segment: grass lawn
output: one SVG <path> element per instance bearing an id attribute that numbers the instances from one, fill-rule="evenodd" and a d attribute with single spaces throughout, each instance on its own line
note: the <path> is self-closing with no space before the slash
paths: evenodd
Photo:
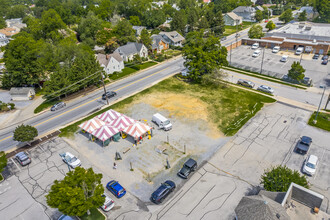
<path id="1" fill-rule="evenodd" d="M 226 36 L 230 35 L 236 32 L 236 26 L 225 26 L 225 31 L 223 35 Z M 238 26 L 238 32 L 251 26 L 251 22 L 249 22 L 243 21 L 242 26 Z M 254 24 L 253 22 L 252 24 Z M 241 27 L 243 28 L 240 28 Z"/>
<path id="2" fill-rule="evenodd" d="M 45 101 L 38 106 L 34 111 L 35 115 L 36 114 L 50 107 L 59 102 L 60 102 L 59 100 L 47 101 L 47 100 Z"/>
<path id="3" fill-rule="evenodd" d="M 79 218 L 82 220 L 104 220 L 106 219 L 102 213 L 96 208 L 90 210 L 91 213 L 88 217 L 87 213 L 81 217 Z"/>
<path id="4" fill-rule="evenodd" d="M 122 72 L 111 74 L 109 77 L 109 79 L 114 80 L 116 80 L 131 74 L 140 70 L 142 70 L 157 64 L 156 62 L 150 61 L 151 62 L 141 63 L 143 64 L 134 65 L 127 67 L 125 67 L 122 71 Z"/>
<path id="5" fill-rule="evenodd" d="M 60 136 L 72 136 L 78 129 L 78 125 L 84 121 L 92 118 L 97 115 L 110 109 L 114 109 L 119 111 L 132 103 L 134 100 L 141 99 L 145 96 L 152 93 L 175 94 L 187 95 L 187 97 L 196 98 L 200 100 L 205 105 L 207 110 L 208 120 L 215 124 L 218 129 L 227 136 L 232 136 L 252 117 L 263 107 L 264 103 L 270 103 L 275 102 L 275 99 L 252 92 L 238 88 L 229 86 L 216 87 L 204 86 L 197 84 L 187 83 L 179 80 L 175 77 L 171 77 L 133 96 L 127 98 L 111 106 L 93 114 L 90 116 L 62 129 Z"/>
<path id="6" fill-rule="evenodd" d="M 315 124 L 314 125 L 313 121 L 315 118 L 316 112 L 314 112 L 310 118 L 308 122 L 309 125 L 320 128 L 327 131 L 330 131 L 330 113 L 324 113 L 320 112 L 318 115 L 317 119 L 317 123 Z"/>

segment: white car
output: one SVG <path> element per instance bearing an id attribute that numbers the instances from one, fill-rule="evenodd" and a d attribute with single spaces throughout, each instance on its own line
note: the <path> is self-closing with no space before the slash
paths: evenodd
<path id="1" fill-rule="evenodd" d="M 297 55 L 299 55 L 303 53 L 304 49 L 304 47 L 298 47 L 295 53 Z"/>
<path id="2" fill-rule="evenodd" d="M 102 210 L 106 212 L 110 211 L 114 206 L 114 202 L 111 198 L 104 194 L 103 193 L 102 197 L 105 197 L 105 201 L 103 205 L 101 207 Z"/>
<path id="3" fill-rule="evenodd" d="M 258 87 L 257 90 L 272 94 L 274 93 L 274 91 L 271 87 L 263 85 L 262 85 Z"/>
<path id="4" fill-rule="evenodd" d="M 81 162 L 77 157 L 72 154 L 68 152 L 64 153 L 61 153 L 60 155 L 63 161 L 68 164 L 68 165 L 74 169 L 75 168 L 79 166 L 81 166 Z"/>
<path id="5" fill-rule="evenodd" d="M 308 175 L 313 176 L 315 174 L 318 162 L 318 157 L 314 155 L 310 155 L 305 161 L 303 168 L 303 172 Z"/>
<path id="6" fill-rule="evenodd" d="M 280 60 L 280 62 L 287 62 L 288 60 L 288 55 L 283 55 Z"/>
<path id="7" fill-rule="evenodd" d="M 272 53 L 278 53 L 280 50 L 280 46 L 275 46 L 272 51 Z"/>
<path id="8" fill-rule="evenodd" d="M 255 49 L 259 48 L 259 43 L 254 43 L 253 45 L 252 43 L 251 49 Z"/>
<path id="9" fill-rule="evenodd" d="M 258 50 L 254 51 L 254 53 L 252 55 L 252 57 L 258 57 L 260 55 L 261 51 L 259 50 Z"/>

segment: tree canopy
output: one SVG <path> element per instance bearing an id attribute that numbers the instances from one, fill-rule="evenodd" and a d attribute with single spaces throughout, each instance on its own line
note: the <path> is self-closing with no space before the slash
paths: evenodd
<path id="1" fill-rule="evenodd" d="M 279 20 L 285 22 L 283 23 L 287 23 L 291 21 L 292 19 L 293 21 L 293 16 L 292 11 L 291 9 L 287 9 L 287 10 L 283 12 L 279 18 Z"/>
<path id="2" fill-rule="evenodd" d="M 62 181 L 55 180 L 52 186 L 48 195 L 46 195 L 47 203 L 51 208 L 57 208 L 61 212 L 66 215 L 73 216 L 81 216 L 85 214 L 90 209 L 99 207 L 104 204 L 105 198 L 101 196 L 104 192 L 104 188 L 101 182 L 102 174 L 98 174 L 94 172 L 92 168 L 87 169 L 87 170 L 81 167 L 77 167 L 72 171 L 68 172 Z"/>
<path id="3" fill-rule="evenodd" d="M 291 68 L 288 72 L 288 76 L 292 79 L 297 80 L 299 82 L 306 76 L 303 74 L 306 70 L 302 67 L 298 61 L 294 61 L 292 65 L 291 64 Z"/>
<path id="4" fill-rule="evenodd" d="M 275 29 L 276 27 L 275 23 L 271 20 L 267 22 L 269 23 L 266 24 L 266 29 L 267 27 L 269 31 Z"/>
<path id="5" fill-rule="evenodd" d="M 249 38 L 254 39 L 259 39 L 264 36 L 264 33 L 262 31 L 262 27 L 259 25 L 253 25 L 248 32 L 248 34 Z"/>
<path id="6" fill-rule="evenodd" d="M 7 165 L 7 161 L 6 154 L 4 151 L 0 151 L 0 174 L 2 173 L 4 169 Z"/>
<path id="7" fill-rule="evenodd" d="M 302 175 L 296 170 L 292 170 L 285 166 L 277 166 L 272 168 L 265 171 L 265 172 L 261 177 L 261 183 L 267 191 L 282 192 L 286 192 L 288 189 L 291 183 L 293 182 L 306 188 L 309 188 L 309 184 L 306 178 L 306 176 Z"/>
<path id="8" fill-rule="evenodd" d="M 193 80 L 197 82 L 201 80 L 200 76 L 212 73 L 215 69 L 219 68 L 224 65 L 229 65 L 226 59 L 227 55 L 227 49 L 221 46 L 219 38 L 211 35 L 206 38 L 203 37 L 204 30 L 196 32 L 191 32 L 187 35 L 185 44 L 183 48 L 183 56 L 185 59 L 184 65 L 188 68 L 189 72 L 189 77 Z"/>
<path id="9" fill-rule="evenodd" d="M 93 48 L 96 43 L 96 33 L 103 28 L 103 21 L 97 17 L 94 13 L 90 11 L 86 17 L 87 18 L 82 18 L 78 26 L 77 32 L 80 40 L 83 42 L 84 42 Z"/>
<path id="10" fill-rule="evenodd" d="M 141 32 L 140 39 L 140 43 L 142 43 L 149 49 L 151 49 L 152 41 L 151 37 L 149 33 L 146 29 L 143 29 Z"/>
<path id="11" fill-rule="evenodd" d="M 300 21 L 306 21 L 307 19 L 307 13 L 305 10 L 299 14 L 298 19 Z"/>
<path id="12" fill-rule="evenodd" d="M 31 141 L 36 137 L 38 136 L 38 132 L 36 128 L 32 126 L 28 125 L 25 125 L 23 124 L 17 127 L 16 128 L 14 132 L 13 138 L 15 141 L 24 142 Z"/>

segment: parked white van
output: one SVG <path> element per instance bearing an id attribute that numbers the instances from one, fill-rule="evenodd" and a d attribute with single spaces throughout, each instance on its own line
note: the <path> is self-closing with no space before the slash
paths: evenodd
<path id="1" fill-rule="evenodd" d="M 165 130 L 166 131 L 170 130 L 172 129 L 172 125 L 170 121 L 171 120 L 169 120 L 160 114 L 158 113 L 157 113 L 152 116 L 152 122 L 156 123 L 159 127 L 160 128 Z"/>
<path id="2" fill-rule="evenodd" d="M 304 49 L 304 47 L 298 47 L 295 53 L 297 55 L 299 55 L 303 53 Z"/>
<path id="3" fill-rule="evenodd" d="M 261 51 L 259 50 L 258 50 L 254 51 L 254 53 L 252 55 L 252 57 L 258 57 L 260 55 Z"/>
<path id="4" fill-rule="evenodd" d="M 287 62 L 288 60 L 288 55 L 283 55 L 280 60 L 280 62 Z"/>

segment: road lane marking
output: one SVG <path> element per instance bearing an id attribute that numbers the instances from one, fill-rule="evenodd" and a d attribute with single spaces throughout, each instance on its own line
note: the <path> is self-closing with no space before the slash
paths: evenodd
<path id="1" fill-rule="evenodd" d="M 77 109 L 94 101 L 99 99 L 101 97 L 98 97 L 94 99 L 80 105 L 74 108 L 62 113 L 58 115 L 41 122 L 33 126 L 37 127 L 47 122 L 57 118 L 61 116 Z M 129 86 L 137 83 L 141 81 L 157 74 L 170 68 L 171 67 L 167 67 L 167 68 L 161 70 L 149 75 L 142 78 L 127 85 L 123 86 L 116 90 L 113 91 L 118 91 L 123 89 Z M 8 137 L 1 139 L 0 142 L 1 142 L 7 139 L 12 137 L 13 136 L 8 136 Z"/>

